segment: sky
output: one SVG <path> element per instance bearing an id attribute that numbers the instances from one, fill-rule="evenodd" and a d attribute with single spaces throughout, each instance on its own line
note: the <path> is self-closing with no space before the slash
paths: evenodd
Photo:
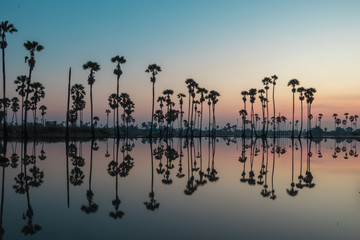
<path id="1" fill-rule="evenodd" d="M 120 91 L 129 93 L 136 106 L 134 116 L 138 124 L 151 119 L 151 82 L 145 70 L 149 64 L 156 63 L 164 70 L 158 75 L 156 85 L 156 96 L 166 89 L 173 89 L 175 93 L 186 92 L 185 80 L 190 77 L 209 90 L 217 90 L 221 95 L 217 108 L 217 120 L 219 124 L 236 123 L 242 105 L 240 92 L 252 88 L 262 88 L 261 79 L 275 74 L 279 77 L 276 89 L 277 112 L 291 119 L 292 93 L 286 82 L 296 77 L 304 88 L 313 87 L 317 89 L 313 106 L 313 114 L 324 113 L 324 126 L 333 127 L 332 113 L 342 115 L 346 112 L 360 115 L 359 91 L 360 85 L 360 1 L 286 1 L 279 0 L 275 1 L 185 0 L 180 1 L 168 0 L 136 0 L 92 1 L 0 0 L 0 21 L 9 20 L 19 31 L 7 37 L 6 66 L 8 83 L 7 96 L 16 96 L 12 82 L 19 75 L 26 75 L 29 70 L 23 59 L 28 54 L 22 44 L 28 40 L 37 41 L 46 48 L 36 55 L 36 65 L 31 79 L 43 83 L 46 88 L 46 98 L 39 104 L 44 104 L 49 108 L 45 119 L 61 121 L 65 119 L 68 68 L 72 67 L 72 82 L 84 84 L 89 92 L 87 81 L 88 72 L 82 69 L 82 65 L 89 60 L 98 62 L 102 69 L 95 75 L 94 94 L 94 111 L 104 123 L 106 119 L 105 110 L 108 106 L 107 97 L 116 90 L 116 76 L 112 73 L 115 66 L 110 60 L 115 55 L 125 56 L 127 62 L 123 66 L 123 74 L 120 81 Z M 84 117 L 89 122 L 90 109 L 88 104 Z M 260 113 L 260 105 L 257 101 L 256 110 Z M 299 115 L 299 103 L 295 115 Z"/>

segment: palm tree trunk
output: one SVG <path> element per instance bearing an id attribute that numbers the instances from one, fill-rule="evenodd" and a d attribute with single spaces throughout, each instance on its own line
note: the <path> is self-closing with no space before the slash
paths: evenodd
<path id="1" fill-rule="evenodd" d="M 4 116 L 4 122 L 3 129 L 4 133 L 3 137 L 6 138 L 7 138 L 8 134 L 7 133 L 7 109 L 5 100 L 6 96 L 6 82 L 5 65 L 5 48 L 2 48 L 2 64 L 3 82 L 3 92 Z"/>
<path id="2" fill-rule="evenodd" d="M 210 132 L 211 118 L 211 111 L 210 104 L 208 105 L 209 107 L 209 115 L 208 119 L 209 121 L 208 132 L 208 136 L 210 139 Z"/>
<path id="3" fill-rule="evenodd" d="M 31 81 L 32 69 L 33 68 L 29 67 L 29 76 L 27 82 L 27 88 L 25 101 L 26 103 L 28 102 L 30 86 Z M 28 111 L 26 107 L 25 108 L 24 125 L 23 133 L 24 137 L 24 138 L 28 138 L 27 127 L 27 113 Z"/>
<path id="4" fill-rule="evenodd" d="M 189 98 L 188 113 L 188 125 L 186 133 L 186 137 L 188 137 L 190 124 L 190 111 L 191 99 L 190 90 L 189 93 Z"/>
<path id="5" fill-rule="evenodd" d="M 200 126 L 200 132 L 199 135 L 201 139 L 202 136 L 202 126 L 203 112 L 203 102 L 201 102 L 201 111 Z"/>
<path id="6" fill-rule="evenodd" d="M 69 114 L 70 102 L 71 80 L 71 67 L 69 70 L 68 90 L 67 103 L 66 121 L 66 139 L 70 138 L 69 137 Z"/>
<path id="7" fill-rule="evenodd" d="M 294 111 L 295 105 L 295 93 L 293 90 L 293 104 L 292 119 L 292 133 L 291 138 L 294 138 L 294 123 L 295 123 L 294 119 L 294 115 L 295 109 Z"/>
<path id="8" fill-rule="evenodd" d="M 151 121 L 150 132 L 150 136 L 149 134 L 150 139 L 152 138 L 153 126 L 154 112 L 154 108 L 155 94 L 154 84 L 155 84 L 153 81 L 152 92 L 152 112 Z"/>
<path id="9" fill-rule="evenodd" d="M 268 109 L 269 104 L 267 103 L 269 103 L 268 98 L 268 89 L 266 89 L 266 110 L 267 114 L 266 125 L 266 137 L 268 133 L 269 122 L 270 124 L 269 119 L 269 107 Z"/>
<path id="10" fill-rule="evenodd" d="M 276 112 L 275 109 L 275 84 L 273 84 L 273 109 L 274 117 L 273 132 L 274 130 L 273 135 L 274 138 L 275 136 L 276 129 L 275 120 L 276 120 L 275 113 Z"/>
<path id="11" fill-rule="evenodd" d="M 120 138 L 120 134 L 119 123 L 119 105 L 118 103 L 116 108 L 117 116 L 117 138 Z M 117 75 L 117 98 L 119 98 L 119 85 L 120 75 Z"/>
<path id="12" fill-rule="evenodd" d="M 92 83 L 90 86 L 90 97 L 91 113 L 91 128 L 92 138 L 96 137 L 95 136 L 94 128 L 93 119 L 93 102 L 92 87 Z"/>

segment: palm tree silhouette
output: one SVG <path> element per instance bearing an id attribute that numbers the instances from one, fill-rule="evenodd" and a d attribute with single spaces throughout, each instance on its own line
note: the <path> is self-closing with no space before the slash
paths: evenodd
<path id="1" fill-rule="evenodd" d="M 17 97 L 13 97 L 11 100 L 12 103 L 11 108 L 13 112 L 12 121 L 12 125 L 14 122 L 14 117 L 15 119 L 16 125 L 18 124 L 17 115 L 17 111 L 18 111 L 20 107 L 19 106 L 19 99 Z"/>
<path id="2" fill-rule="evenodd" d="M 24 75 L 20 75 L 22 76 L 17 76 L 16 80 L 13 83 L 17 85 L 16 91 L 21 97 L 21 123 L 22 127 L 23 127 L 24 111 L 24 99 L 26 95 L 26 89 L 27 77 Z M 22 128 L 22 133 L 23 131 L 23 129 Z"/>
<path id="3" fill-rule="evenodd" d="M 273 127 L 273 136 L 275 137 L 276 130 L 275 119 L 275 113 L 276 115 L 275 106 L 275 88 L 276 82 L 278 78 L 277 75 L 273 75 L 272 77 L 271 75 L 271 80 L 272 78 L 271 82 L 273 85 L 273 114 L 274 120 L 273 124 L 274 122 Z"/>
<path id="4" fill-rule="evenodd" d="M 212 131 L 213 131 L 212 133 L 212 137 L 215 138 L 216 126 L 215 107 L 218 101 L 218 98 L 220 95 L 217 91 L 213 90 L 211 90 L 209 94 L 209 97 L 211 101 L 212 105 L 213 118 L 212 125 L 213 123 L 212 128 L 213 126 Z"/>
<path id="5" fill-rule="evenodd" d="M 154 111 L 155 93 L 155 89 L 156 75 L 160 72 L 162 71 L 160 66 L 159 66 L 155 64 L 152 64 L 148 66 L 148 68 L 144 71 L 147 73 L 151 73 L 150 81 L 152 82 L 152 109 L 151 122 L 149 138 L 152 138 L 153 129 Z"/>
<path id="6" fill-rule="evenodd" d="M 75 111 L 80 113 L 80 126 L 82 126 L 82 112 L 85 107 L 86 103 L 84 100 L 86 94 L 84 86 L 81 84 L 74 84 L 71 88 L 70 93 L 71 91 L 71 95 L 73 102 L 73 108 Z"/>
<path id="7" fill-rule="evenodd" d="M 109 114 L 112 112 L 108 109 L 105 110 L 105 111 L 107 119 L 107 123 L 106 126 L 108 129 L 109 123 Z"/>
<path id="8" fill-rule="evenodd" d="M 191 78 L 190 78 L 185 81 L 185 82 L 187 85 L 189 96 L 188 116 L 188 122 L 189 126 L 187 129 L 186 136 L 187 138 L 189 134 L 189 127 L 192 133 L 193 123 L 193 104 L 190 104 L 194 102 L 195 94 L 196 96 L 195 89 L 196 88 L 198 88 L 198 84 Z"/>
<path id="9" fill-rule="evenodd" d="M 30 55 L 30 57 L 26 56 L 25 58 L 25 62 L 27 62 L 29 66 L 29 74 L 27 80 L 26 79 L 27 90 L 25 91 L 26 95 L 25 99 L 25 103 L 29 101 L 29 97 L 31 80 L 32 72 L 35 66 L 36 61 L 35 60 L 35 53 L 36 51 L 39 52 L 43 50 L 45 48 L 37 42 L 35 41 L 26 41 L 28 42 L 24 43 L 24 47 L 29 51 Z M 28 138 L 27 127 L 27 108 L 25 108 L 25 112 L 23 134 L 25 138 Z"/>
<path id="10" fill-rule="evenodd" d="M 200 88 L 200 86 L 197 91 L 200 95 L 200 101 L 201 105 L 200 116 L 201 116 L 200 121 L 200 130 L 199 135 L 200 139 L 202 135 L 202 127 L 203 111 L 203 103 L 205 100 L 205 94 L 209 93 L 208 92 L 208 90 L 204 88 Z"/>
<path id="11" fill-rule="evenodd" d="M 31 98 L 30 99 L 33 106 L 34 112 L 34 134 L 36 137 L 36 115 L 37 105 L 40 100 L 45 97 L 45 92 L 44 90 L 45 88 L 41 83 L 37 82 L 33 82 L 32 84 L 31 82 L 31 87 L 33 94 Z"/>
<path id="12" fill-rule="evenodd" d="M 152 139 L 150 139 L 150 147 L 151 165 L 151 190 L 149 194 L 149 201 L 144 202 L 144 204 L 148 210 L 154 211 L 155 210 L 159 208 L 160 204 L 156 199 L 155 201 L 154 184 L 154 169 L 153 158 L 153 154 Z"/>
<path id="13" fill-rule="evenodd" d="M 114 73 L 117 77 L 117 91 L 116 93 L 118 97 L 119 95 L 119 84 L 120 76 L 122 75 L 121 64 L 122 64 L 126 63 L 126 59 L 122 56 L 116 55 L 118 56 L 116 56 L 112 58 L 111 59 L 112 62 L 117 64 L 115 70 L 114 68 Z M 119 112 L 118 105 L 116 110 L 117 118 L 117 138 L 121 137 L 120 136 L 119 123 Z"/>
<path id="14" fill-rule="evenodd" d="M 308 137 L 312 138 L 311 121 L 311 120 L 313 117 L 311 113 L 311 109 L 312 103 L 314 100 L 314 93 L 316 93 L 316 89 L 312 88 L 307 88 L 305 92 L 305 97 L 307 100 L 308 107 L 307 105 L 308 120 L 307 129 L 308 127 L 307 133 L 307 137 Z"/>
<path id="15" fill-rule="evenodd" d="M 90 96 L 91 114 L 91 128 L 92 138 L 96 137 L 95 136 L 94 126 L 93 121 L 93 97 L 92 90 L 95 79 L 94 74 L 101 69 L 99 64 L 95 62 L 89 61 L 87 63 L 83 64 L 83 69 L 86 70 L 90 69 L 90 73 L 88 77 L 88 83 L 90 86 Z"/>
<path id="16" fill-rule="evenodd" d="M 45 122 L 44 117 L 46 113 L 47 107 L 45 105 L 41 105 L 39 108 L 39 109 L 41 112 L 42 119 L 42 123 L 45 127 Z"/>
<path id="17" fill-rule="evenodd" d="M 5 60 L 5 48 L 7 47 L 6 34 L 8 33 L 13 34 L 11 33 L 17 32 L 17 30 L 12 23 L 10 25 L 8 21 L 2 21 L 0 25 L 0 35 L 1 39 L 0 43 L 0 47 L 2 50 L 2 65 L 3 85 L 3 99 L 7 98 L 6 97 L 6 79 Z M 6 112 L 6 107 L 4 107 L 4 113 L 5 115 L 3 128 L 4 130 L 4 136 L 6 139 L 7 135 L 7 130 L 6 126 L 7 122 L 6 120 L 6 116 L 7 110 Z"/>
<path id="18" fill-rule="evenodd" d="M 242 118 L 243 125 L 242 138 L 245 138 L 245 129 L 246 117 L 247 113 L 245 109 L 243 109 L 239 111 L 239 113 Z"/>
<path id="19" fill-rule="evenodd" d="M 270 120 L 269 115 L 269 98 L 268 96 L 269 84 L 273 83 L 272 82 L 271 78 L 267 77 L 265 77 L 262 81 L 262 83 L 266 86 L 264 87 L 265 89 L 266 94 L 265 92 L 266 104 L 266 137 L 268 133 L 269 122 L 270 124 L 269 118 Z"/>
<path id="20" fill-rule="evenodd" d="M 176 96 L 179 98 L 180 112 L 180 137 L 182 137 L 183 131 L 183 129 L 182 124 L 184 111 L 183 110 L 183 98 L 187 97 L 186 96 L 185 94 L 181 93 L 180 93 Z"/>
<path id="21" fill-rule="evenodd" d="M 257 93 L 257 89 L 253 88 L 249 90 L 250 101 L 251 105 L 251 112 L 250 116 L 251 120 L 251 139 L 253 136 L 254 131 L 255 133 L 256 134 L 255 128 L 254 123 L 255 125 L 254 107 L 253 106 L 255 101 L 255 97 Z"/>
<path id="22" fill-rule="evenodd" d="M 292 79 L 288 82 L 287 86 L 291 86 L 292 87 L 293 99 L 293 103 L 292 120 L 292 133 L 291 138 L 294 138 L 294 127 L 295 121 L 294 117 L 295 113 L 295 98 L 296 86 L 299 85 L 299 81 L 296 79 Z"/>
<path id="23" fill-rule="evenodd" d="M 286 189 L 288 195 L 295 197 L 298 193 L 298 192 L 299 191 L 294 188 L 295 187 L 294 178 L 294 140 L 293 138 L 291 139 L 292 143 L 291 145 L 292 151 L 292 181 L 290 185 L 291 187 L 290 189 Z"/>

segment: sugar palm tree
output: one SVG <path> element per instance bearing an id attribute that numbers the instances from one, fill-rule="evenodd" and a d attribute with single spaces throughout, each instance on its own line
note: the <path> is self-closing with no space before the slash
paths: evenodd
<path id="1" fill-rule="evenodd" d="M 255 97 L 257 93 L 257 89 L 253 88 L 249 90 L 250 101 L 251 105 L 251 115 L 250 113 L 251 120 L 251 139 L 253 136 L 253 134 L 254 130 L 256 135 L 256 133 L 254 123 L 255 125 L 255 123 L 254 107 L 253 106 L 255 102 Z"/>
<path id="2" fill-rule="evenodd" d="M 47 107 L 45 105 L 41 105 L 39 108 L 39 109 L 41 112 L 42 120 L 42 124 L 45 125 L 44 115 L 46 114 Z"/>
<path id="3" fill-rule="evenodd" d="M 180 137 L 182 137 L 183 131 L 182 124 L 184 111 L 183 110 L 183 98 L 187 96 L 186 95 L 182 93 L 180 93 L 176 96 L 179 98 L 180 112 Z"/>
<path id="4" fill-rule="evenodd" d="M 243 127 L 242 137 L 245 138 L 245 129 L 246 117 L 247 113 L 246 110 L 243 109 L 239 111 L 240 116 L 242 117 Z"/>
<path id="5" fill-rule="evenodd" d="M 99 71 L 100 70 L 100 66 L 98 63 L 90 61 L 86 62 L 88 63 L 83 64 L 83 69 L 86 70 L 90 70 L 90 73 L 88 77 L 88 83 L 90 86 L 90 96 L 91 114 L 91 128 L 92 138 L 96 137 L 95 136 L 94 126 L 93 121 L 93 98 L 92 91 L 93 85 L 95 81 L 95 77 L 94 76 L 95 72 Z"/>
<path id="6" fill-rule="evenodd" d="M 198 88 L 197 93 L 199 93 L 201 95 L 200 98 L 201 107 L 200 114 L 201 118 L 200 119 L 200 131 L 199 135 L 201 139 L 202 133 L 202 127 L 203 111 L 203 103 L 205 100 L 205 94 L 209 93 L 208 92 L 208 90 L 204 88 Z"/>
<path id="7" fill-rule="evenodd" d="M 37 105 L 40 100 L 45 97 L 45 90 L 44 92 L 45 87 L 40 83 L 38 82 L 35 82 L 31 83 L 32 94 L 33 94 L 31 98 L 30 99 L 34 109 L 34 133 L 36 136 L 36 121 Z"/>
<path id="8" fill-rule="evenodd" d="M 120 76 L 122 75 L 121 64 L 122 64 L 126 63 L 126 59 L 122 56 L 116 55 L 118 56 L 116 56 L 112 58 L 111 59 L 112 62 L 117 64 L 115 70 L 114 68 L 114 73 L 117 77 L 117 91 L 116 93 L 118 97 L 119 95 L 119 84 Z M 117 117 L 117 138 L 121 137 L 120 136 L 119 123 L 119 110 L 117 107 L 116 111 Z"/>
<path id="9" fill-rule="evenodd" d="M 113 111 L 113 119 L 114 131 L 114 135 L 115 133 L 115 118 L 116 110 L 118 107 L 120 99 L 117 94 L 114 93 L 109 96 L 108 101 L 110 107 Z"/>
<path id="10" fill-rule="evenodd" d="M 81 84 L 74 84 L 71 88 L 70 93 L 71 91 L 71 97 L 73 101 L 73 109 L 80 112 L 80 126 L 82 126 L 82 112 L 85 107 L 86 103 L 84 100 L 86 94 L 84 86 Z"/>
<path id="11" fill-rule="evenodd" d="M 212 123 L 213 124 L 212 127 L 212 131 L 213 131 L 212 135 L 213 139 L 215 137 L 216 125 L 215 108 L 216 105 L 218 101 L 218 98 L 220 95 L 217 91 L 213 90 L 211 90 L 209 94 L 209 97 L 211 101 L 212 105 L 213 120 Z"/>
<path id="12" fill-rule="evenodd" d="M 6 97 L 6 80 L 5 61 L 5 49 L 7 46 L 6 36 L 8 33 L 13 34 L 11 33 L 17 32 L 17 30 L 12 23 L 10 25 L 8 21 L 2 21 L 0 25 L 0 36 L 1 38 L 0 43 L 0 47 L 2 51 L 2 64 L 3 84 L 3 99 L 7 98 Z M 6 139 L 7 135 L 7 131 L 6 124 L 7 126 L 6 115 L 6 106 L 4 109 L 5 116 L 4 121 L 4 126 L 3 124 L 4 130 L 4 136 Z"/>
<path id="13" fill-rule="evenodd" d="M 108 129 L 109 121 L 109 114 L 112 112 L 108 109 L 105 110 L 105 111 L 107 118 L 107 122 L 106 126 Z"/>
<path id="14" fill-rule="evenodd" d="M 271 75 L 271 82 L 273 85 L 273 115 L 274 119 L 273 126 L 273 135 L 275 138 L 276 127 L 275 120 L 276 118 L 275 113 L 276 115 L 275 102 L 275 88 L 276 82 L 278 78 L 277 75 L 273 75 L 272 77 Z"/>
<path id="15" fill-rule="evenodd" d="M 13 125 L 14 119 L 15 117 L 16 126 L 18 121 L 17 118 L 17 111 L 18 111 L 20 107 L 19 106 L 19 99 L 17 97 L 13 97 L 11 100 L 12 104 L 11 103 L 11 108 L 13 112 L 12 123 Z"/>
<path id="16" fill-rule="evenodd" d="M 193 103 L 195 96 L 195 88 L 198 88 L 198 84 L 191 78 L 190 78 L 185 81 L 185 82 L 187 85 L 189 96 L 188 116 L 188 122 L 189 126 L 187 129 L 186 136 L 187 138 L 189 133 L 189 129 L 190 127 L 191 131 L 192 133 L 193 119 L 192 121 L 193 115 L 193 104 L 190 103 Z"/>
<path id="17" fill-rule="evenodd" d="M 21 124 L 23 124 L 24 112 L 24 98 L 26 94 L 26 87 L 27 77 L 24 75 L 20 75 L 22 76 L 17 76 L 17 79 L 13 83 L 17 85 L 16 90 L 21 97 Z"/>
<path id="18" fill-rule="evenodd" d="M 150 132 L 149 136 L 151 140 L 152 137 L 153 128 L 154 112 L 155 92 L 155 88 L 156 76 L 158 73 L 162 71 L 160 66 L 159 66 L 155 64 L 152 64 L 148 66 L 148 67 L 145 71 L 146 73 L 150 73 L 151 75 L 150 80 L 152 83 L 152 110 L 151 121 Z"/>
<path id="19" fill-rule="evenodd" d="M 307 108 L 308 118 L 308 126 L 307 137 L 308 137 L 312 138 L 311 121 L 312 117 L 313 117 L 311 113 L 311 109 L 312 103 L 314 100 L 314 94 L 316 93 L 316 89 L 312 88 L 307 88 L 305 92 L 305 97 L 307 100 L 307 104 L 308 104 Z"/>
<path id="20" fill-rule="evenodd" d="M 320 112 L 318 117 L 319 123 L 319 127 L 321 130 L 321 121 L 323 117 L 323 114 L 321 113 Z"/>
<path id="21" fill-rule="evenodd" d="M 298 137 L 299 138 L 301 137 L 303 128 L 303 102 L 305 98 L 304 95 L 306 89 L 303 87 L 299 87 L 297 90 L 298 93 L 300 94 L 299 99 L 301 103 L 301 115 L 300 130 Z"/>
<path id="22" fill-rule="evenodd" d="M 295 98 L 296 86 L 299 85 L 299 81 L 296 79 L 291 79 L 288 83 L 287 87 L 288 86 L 291 86 L 292 87 L 293 99 L 293 103 L 292 120 L 292 133 L 291 138 L 294 138 L 294 126 L 295 122 L 294 118 L 295 110 Z"/>
<path id="23" fill-rule="evenodd" d="M 270 123 L 269 118 L 270 120 L 269 115 L 269 104 L 268 104 L 269 102 L 268 91 L 270 87 L 269 86 L 272 82 L 271 78 L 267 77 L 265 77 L 262 81 L 262 82 L 265 87 L 264 86 L 265 90 L 265 98 L 267 99 L 266 104 L 266 136 L 267 136 L 269 124 Z"/>
<path id="24" fill-rule="evenodd" d="M 45 48 L 37 42 L 35 41 L 28 41 L 24 43 L 24 47 L 29 51 L 30 57 L 28 56 L 25 57 L 25 62 L 27 62 L 29 66 L 29 72 L 28 77 L 26 82 L 27 88 L 27 90 L 25 92 L 26 96 L 25 98 L 25 102 L 27 102 L 29 101 L 29 97 L 31 80 L 32 72 L 35 66 L 36 61 L 35 60 L 35 52 L 39 52 L 43 50 Z M 26 139 L 28 137 L 27 128 L 27 111 L 29 111 L 25 108 L 23 134 Z"/>

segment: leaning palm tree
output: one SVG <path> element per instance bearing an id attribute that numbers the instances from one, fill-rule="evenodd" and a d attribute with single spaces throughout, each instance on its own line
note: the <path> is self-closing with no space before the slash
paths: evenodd
<path id="1" fill-rule="evenodd" d="M 28 42 L 24 43 L 24 47 L 29 51 L 30 55 L 30 57 L 28 56 L 25 57 L 25 62 L 27 62 L 29 66 L 29 72 L 26 85 L 27 85 L 27 88 L 25 92 L 26 93 L 25 102 L 27 102 L 29 101 L 29 97 L 31 80 L 32 72 L 35 66 L 36 61 L 35 60 L 35 52 L 39 52 L 43 50 L 45 48 L 37 42 L 35 41 L 26 41 Z M 26 107 L 25 110 L 24 119 L 24 123 L 23 134 L 26 139 L 28 137 L 27 128 L 27 113 L 28 109 Z"/>
<path id="2" fill-rule="evenodd" d="M 120 76 L 122 75 L 121 64 L 122 64 L 126 63 L 126 59 L 122 56 L 117 55 L 111 59 L 112 62 L 117 64 L 115 70 L 114 68 L 114 73 L 117 77 L 117 96 L 119 96 L 119 84 Z M 121 137 L 120 136 L 119 119 L 119 110 L 118 106 L 116 110 L 117 118 L 117 138 Z"/>
<path id="3" fill-rule="evenodd" d="M 292 120 L 292 133 L 291 138 L 294 138 L 294 127 L 295 119 L 294 121 L 295 107 L 295 94 L 296 90 L 295 86 L 299 85 L 299 81 L 296 79 L 292 79 L 289 81 L 287 86 L 291 86 L 292 87 L 293 99 L 293 103 Z"/>
<path id="4" fill-rule="evenodd" d="M 275 113 L 276 115 L 275 106 L 275 88 L 276 82 L 278 78 L 277 75 L 272 75 L 274 76 L 271 76 L 273 87 L 273 97 L 272 95 L 273 101 L 273 115 L 274 119 L 273 126 L 273 137 L 275 137 L 276 127 L 275 120 L 276 118 Z"/>
<path id="5" fill-rule="evenodd" d="M 90 61 L 86 62 L 88 63 L 83 64 L 83 69 L 85 70 L 89 69 L 90 71 L 90 73 L 88 77 L 88 83 L 90 86 L 90 96 L 91 114 L 91 128 L 92 138 L 96 137 L 95 136 L 94 126 L 93 121 L 93 103 L 92 88 L 95 81 L 94 75 L 95 73 L 96 72 L 100 70 L 100 66 L 98 63 Z"/>
<path id="6" fill-rule="evenodd" d="M 8 33 L 12 34 L 11 33 L 17 32 L 17 30 L 12 23 L 10 25 L 8 21 L 2 21 L 0 25 L 0 36 L 1 38 L 0 43 L 0 47 L 2 51 L 2 64 L 3 84 L 3 99 L 7 98 L 6 97 L 6 80 L 5 61 L 5 48 L 7 47 L 6 34 Z M 4 126 L 3 124 L 4 132 L 4 138 L 8 137 L 7 136 L 7 131 L 6 124 L 7 126 L 6 115 L 6 107 L 4 107 L 4 115 L 5 113 L 4 120 Z"/>
<path id="7" fill-rule="evenodd" d="M 152 110 L 151 121 L 150 132 L 149 136 L 151 140 L 152 137 L 153 127 L 154 114 L 154 110 L 155 94 L 155 89 L 156 75 L 160 72 L 162 71 L 160 66 L 159 66 L 155 64 L 152 64 L 148 66 L 148 68 L 144 71 L 147 73 L 151 73 L 150 81 L 152 82 Z"/>

